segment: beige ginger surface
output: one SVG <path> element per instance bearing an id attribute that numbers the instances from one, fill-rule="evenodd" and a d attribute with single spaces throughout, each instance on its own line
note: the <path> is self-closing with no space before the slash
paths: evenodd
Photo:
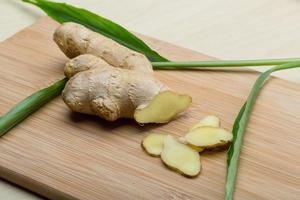
<path id="1" fill-rule="evenodd" d="M 94 32 L 83 26 L 72 22 L 68 22 L 59 27 L 56 31 L 53 38 L 54 40 L 67 57 L 72 58 L 84 54 L 91 54 L 99 57 L 103 59 L 111 65 L 119 68 L 137 70 L 147 72 L 152 72 L 152 65 L 144 55 L 129 49 L 106 37 L 98 33 Z"/>
<path id="2" fill-rule="evenodd" d="M 65 71 L 65 75 L 70 79 L 66 85 L 62 95 L 64 101 L 72 111 L 96 115 L 109 121 L 114 121 L 120 118 L 133 118 L 140 123 L 166 123 L 188 108 L 191 103 L 191 97 L 184 95 L 178 95 L 154 77 L 151 64 L 145 56 L 129 49 L 100 34 L 94 32 L 78 24 L 69 22 L 64 24 L 57 28 L 54 34 L 54 40 L 60 48 L 69 58 L 73 58 L 66 64 Z"/>

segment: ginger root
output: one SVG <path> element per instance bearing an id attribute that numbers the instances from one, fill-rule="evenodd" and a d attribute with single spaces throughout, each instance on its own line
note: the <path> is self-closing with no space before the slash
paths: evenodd
<path id="1" fill-rule="evenodd" d="M 187 143 L 197 147 L 206 148 L 211 149 L 209 148 L 214 148 L 218 147 L 225 146 L 231 142 L 233 137 L 232 133 L 224 129 L 216 127 L 202 126 L 204 127 L 199 127 L 192 130 L 185 135 L 185 139 Z"/>
<path id="2" fill-rule="evenodd" d="M 172 91 L 166 86 L 154 77 L 151 63 L 147 59 L 144 55 L 129 49 L 106 37 L 92 31 L 79 24 L 73 23 L 65 23 L 58 28 L 54 35 L 54 40 L 60 48 L 69 58 L 73 58 L 65 65 L 65 74 L 69 79 L 62 94 L 63 99 L 70 109 L 74 111 L 98 116 L 109 121 L 114 121 L 120 118 L 133 118 L 139 123 L 166 123 L 188 108 L 191 103 L 191 97 L 186 95 L 180 95 Z"/>
<path id="3" fill-rule="evenodd" d="M 55 32 L 53 38 L 59 47 L 65 54 L 68 58 L 74 58 L 80 55 L 85 54 L 91 54 L 101 58 L 105 61 L 112 66 L 125 69 L 129 69 L 141 71 L 148 73 L 153 71 L 151 63 L 148 60 L 144 55 L 129 49 L 106 37 L 98 33 L 94 32 L 87 28 L 79 24 L 71 22 L 67 22 L 60 26 Z"/>
<path id="4" fill-rule="evenodd" d="M 189 177 L 193 177 L 197 176 L 200 172 L 201 169 L 200 156 L 198 152 L 192 148 L 184 144 L 182 144 L 175 140 L 172 136 L 168 135 L 167 135 L 164 140 L 164 146 L 163 150 L 161 154 L 161 158 L 164 164 L 168 166 L 170 168 L 184 175 Z"/>
<path id="5" fill-rule="evenodd" d="M 160 156 L 162 151 L 163 151 L 164 145 L 164 140 L 166 136 L 167 135 L 155 133 L 152 133 L 148 135 L 143 139 L 142 146 L 144 149 L 149 155 L 157 157 Z"/>

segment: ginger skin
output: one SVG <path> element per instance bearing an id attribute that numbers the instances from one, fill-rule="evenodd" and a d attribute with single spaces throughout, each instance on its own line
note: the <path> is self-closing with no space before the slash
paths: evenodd
<path id="1" fill-rule="evenodd" d="M 69 79 L 62 94 L 64 102 L 68 105 L 71 110 L 83 113 L 96 115 L 109 121 L 114 121 L 120 118 L 133 118 L 140 123 L 166 123 L 188 108 L 191 102 L 191 97 L 184 95 L 179 95 L 171 91 L 162 83 L 154 77 L 151 63 L 147 59 L 144 55 L 133 51 L 113 41 L 78 24 L 72 23 L 65 23 L 58 28 L 54 35 L 54 40 L 65 54 L 72 59 L 65 65 L 65 74 Z"/>
<path id="2" fill-rule="evenodd" d="M 67 62 L 65 74 L 66 72 L 67 76 L 73 75 L 68 82 L 62 94 L 64 102 L 74 111 L 89 114 L 95 114 L 109 121 L 114 121 L 119 118 L 133 118 L 135 110 L 144 107 L 158 94 L 168 89 L 150 74 L 142 74 L 139 71 L 123 69 L 113 67 L 103 61 L 102 59 L 92 55 L 81 55 Z M 143 77 L 141 82 L 141 76 Z"/>
<path id="3" fill-rule="evenodd" d="M 79 24 L 69 22 L 62 25 L 55 31 L 53 39 L 59 47 L 65 54 L 68 58 L 74 58 L 80 55 L 85 54 L 91 54 L 101 58 L 105 61 L 112 66 L 125 69 L 137 70 L 142 71 L 148 73 L 153 72 L 152 65 L 144 55 L 129 49 L 106 37 L 98 33 L 94 32 Z"/>

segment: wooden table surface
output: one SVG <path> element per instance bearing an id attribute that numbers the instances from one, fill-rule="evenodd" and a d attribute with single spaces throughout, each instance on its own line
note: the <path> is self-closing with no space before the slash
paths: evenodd
<path id="1" fill-rule="evenodd" d="M 299 33 L 300 23 L 300 1 L 294 0 L 252 0 L 254 1 L 242 0 L 238 1 L 228 0 L 221 1 L 215 0 L 191 0 L 187 1 L 181 0 L 175 1 L 167 0 L 163 1 L 157 0 L 128 0 L 124 1 L 110 0 L 87 0 L 83 1 L 77 0 L 65 0 L 68 2 L 94 11 L 123 25 L 129 29 L 144 34 L 217 57 L 223 59 L 277 58 L 288 57 L 299 57 L 300 47 L 300 37 Z M 0 0 L 0 42 L 37 20 L 44 14 L 37 9 L 15 0 Z M 35 196 L 5 182 L 0 182 L 0 199 L 40 199 L 40 197 Z M 299 69 L 279 72 L 277 75 L 290 80 L 295 81 L 300 83 L 300 73 Z"/>

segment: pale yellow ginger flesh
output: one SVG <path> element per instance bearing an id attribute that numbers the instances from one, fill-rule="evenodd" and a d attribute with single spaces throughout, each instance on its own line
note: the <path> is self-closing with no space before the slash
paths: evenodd
<path id="1" fill-rule="evenodd" d="M 217 117 L 213 115 L 208 115 L 203 118 L 197 123 L 188 130 L 190 131 L 199 127 L 209 126 L 212 127 L 219 127 L 220 125 L 220 119 Z M 204 151 L 206 149 L 203 147 L 197 146 L 189 144 L 187 145 L 189 145 L 194 149 L 199 152 L 199 153 Z M 182 141 L 185 141 L 187 143 L 184 137 L 183 137 Z"/>
<path id="2" fill-rule="evenodd" d="M 178 140 L 180 143 L 185 144 L 189 146 L 198 152 L 199 152 L 199 153 L 204 151 L 206 149 L 201 147 L 200 147 L 189 144 L 188 143 L 185 138 L 186 137 L 179 137 Z"/>
<path id="3" fill-rule="evenodd" d="M 174 139 L 171 135 L 167 135 L 155 133 L 150 134 L 143 139 L 142 145 L 146 152 L 150 155 L 159 157 L 160 156 L 164 164 L 168 166 L 169 168 L 178 172 L 186 176 L 191 177 L 197 176 L 201 170 L 201 165 L 199 152 L 201 152 L 207 149 L 225 147 L 231 142 L 233 137 L 232 133 L 224 129 L 220 128 L 220 121 L 218 117 L 211 115 L 205 117 L 198 122 L 195 127 L 191 128 L 189 132 L 183 137 L 179 137 L 178 140 Z"/>
<path id="4" fill-rule="evenodd" d="M 192 101 L 191 97 L 186 95 L 179 95 L 173 92 L 169 91 L 164 91 L 166 92 L 162 92 L 156 96 L 155 97 L 145 108 L 140 109 L 136 109 L 134 116 L 135 120 L 140 123 L 152 123 L 154 122 L 159 123 L 157 122 L 164 123 L 170 121 L 173 117 L 180 113 L 184 111 L 188 108 Z"/>
<path id="5" fill-rule="evenodd" d="M 62 25 L 55 31 L 54 40 L 60 48 L 69 58 L 73 58 L 65 65 L 65 74 L 69 79 L 63 91 L 62 96 L 64 101 L 70 109 L 74 111 L 98 116 L 109 121 L 114 121 L 120 118 L 133 118 L 140 123 L 165 123 L 174 118 L 178 114 L 186 110 L 191 102 L 191 98 L 186 95 L 178 95 L 154 77 L 151 64 L 145 56 L 129 49 L 108 38 L 90 30 L 81 25 L 70 22 Z"/>
<path id="6" fill-rule="evenodd" d="M 192 177 L 197 176 L 200 172 L 201 169 L 200 156 L 198 152 L 192 148 L 184 144 L 182 144 L 175 140 L 175 138 L 169 135 L 165 137 L 164 142 L 164 146 L 163 150 L 161 154 L 161 158 L 164 164 L 168 166 L 170 168 L 186 176 Z"/>
<path id="7" fill-rule="evenodd" d="M 149 155 L 154 156 L 160 156 L 162 151 L 163 151 L 164 145 L 164 140 L 166 136 L 167 135 L 155 133 L 152 133 L 148 135 L 143 139 L 142 145 L 144 149 Z"/>
<path id="8" fill-rule="evenodd" d="M 209 115 L 207 116 L 202 119 L 188 130 L 192 131 L 190 130 L 200 127 L 207 126 L 216 127 L 220 127 L 220 119 L 217 117 L 213 115 Z"/>
<path id="9" fill-rule="evenodd" d="M 199 152 L 199 153 L 204 151 L 206 149 L 203 147 L 196 146 L 189 144 L 187 145 L 189 146 L 198 152 Z"/>
<path id="10" fill-rule="evenodd" d="M 202 127 L 199 127 L 192 130 L 185 135 L 185 138 L 187 143 L 198 147 L 207 148 L 212 148 L 224 146 L 231 142 L 233 137 L 232 133 L 224 129 L 216 127 L 211 127 L 206 126 Z"/>

